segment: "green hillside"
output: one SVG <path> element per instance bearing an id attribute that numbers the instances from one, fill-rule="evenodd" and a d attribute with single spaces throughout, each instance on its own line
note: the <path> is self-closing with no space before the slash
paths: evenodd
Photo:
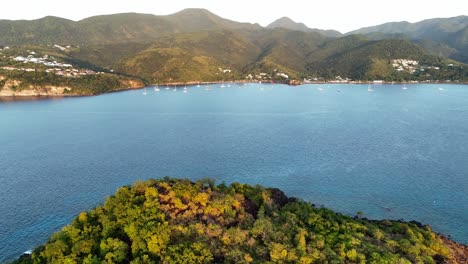
<path id="1" fill-rule="evenodd" d="M 393 71 L 389 62 L 392 59 L 403 58 L 419 60 L 425 55 L 422 49 L 406 41 L 399 40 L 365 41 L 354 38 L 351 40 L 354 45 L 346 41 L 344 42 L 340 41 L 328 45 L 328 48 L 333 50 L 322 60 L 316 62 L 309 65 L 311 71 L 315 71 L 324 74 L 331 74 L 330 77 L 342 74 L 353 79 L 357 79 L 361 80 L 368 79 L 381 79 L 392 73 Z M 335 70 L 330 71 L 331 67 Z M 326 70 L 329 72 L 320 72 Z"/>
<path id="2" fill-rule="evenodd" d="M 468 46 L 468 39 L 463 37 L 466 33 L 466 29 L 468 26 L 468 16 L 457 16 L 459 17 L 429 19 L 414 23 L 404 22 L 391 22 L 375 26 L 367 27 L 347 33 L 347 35 L 358 34 L 363 34 L 374 40 L 394 38 L 401 38 L 410 40 L 424 48 L 428 52 L 434 55 L 448 57 L 468 64 L 467 48 Z"/>
<path id="3" fill-rule="evenodd" d="M 329 79 L 338 76 L 350 78 L 354 80 L 373 80 L 378 79 L 388 81 L 402 81 L 415 80 L 419 81 L 432 80 L 467 80 L 468 76 L 468 72 L 463 64 L 458 64 L 452 67 L 453 61 L 439 57 L 427 54 L 422 48 L 406 40 L 397 39 L 370 41 L 359 35 L 352 35 L 339 39 L 333 40 L 327 43 L 319 50 L 311 54 L 312 59 L 310 64 L 307 65 L 307 71 L 319 76 L 324 76 Z M 414 61 L 418 63 L 413 70 L 398 71 L 397 68 L 392 65 L 394 60 L 400 60 L 402 59 Z"/>
<path id="4" fill-rule="evenodd" d="M 0 45 L 22 45 L 26 44 L 45 45 L 92 45 L 152 41 L 160 37 L 178 33 L 220 30 L 244 30 L 261 28 L 260 26 L 246 23 L 240 23 L 224 19 L 204 9 L 187 9 L 174 14 L 165 16 L 159 16 L 147 14 L 127 13 L 108 15 L 90 17 L 77 22 L 56 17 L 47 17 L 40 19 L 28 21 L 18 21 L 0 20 Z"/>
<path id="5" fill-rule="evenodd" d="M 264 28 L 256 24 L 240 23 L 222 18 L 204 9 L 187 9 L 174 14 L 165 16 L 131 13 L 90 17 L 77 22 L 55 17 L 50 17 L 29 21 L 0 21 L 0 48 L 8 46 L 26 49 L 30 45 L 51 50 L 66 60 L 85 68 L 96 69 L 144 79 L 147 83 L 201 81 L 239 80 L 252 76 L 251 80 L 271 80 L 287 82 L 294 79 L 315 78 L 322 80 L 334 80 L 336 76 L 356 80 L 384 79 L 388 81 L 429 80 L 446 80 L 466 82 L 468 78 L 468 66 L 448 58 L 465 61 L 467 57 L 467 26 L 463 27 L 466 17 L 428 20 L 417 23 L 397 22 L 360 30 L 351 35 L 343 36 L 336 34 L 332 38 L 328 31 L 310 29 L 285 17 Z M 393 60 L 412 60 L 418 63 L 417 69 L 399 69 L 391 64 Z"/>
<path id="6" fill-rule="evenodd" d="M 39 19 L 30 21 L 22 20 L 14 21 L 4 20 L 0 20 L 0 46 L 9 45 L 21 45 L 30 44 L 34 45 L 51 44 L 79 43 L 79 40 L 82 35 L 79 29 L 75 26 L 76 22 L 69 20 L 50 16 Z"/>
<path id="7" fill-rule="evenodd" d="M 452 34 L 450 40 L 451 46 L 455 47 L 457 51 L 452 57 L 456 60 L 458 60 L 464 62 L 468 62 L 468 24 L 466 27 Z"/>
<path id="8" fill-rule="evenodd" d="M 102 205 L 87 212 L 80 213 L 70 224 L 51 236 L 47 243 L 35 249 L 31 256 L 24 256 L 13 263 L 367 263 L 457 263 L 459 256 L 455 250 L 466 250 L 465 246 L 455 244 L 438 236 L 429 227 L 413 222 L 409 223 L 389 220 L 373 221 L 363 218 L 361 211 L 354 219 L 294 198 L 288 198 L 281 190 L 236 183 L 228 186 L 224 184 L 216 185 L 210 179 L 194 182 L 166 178 L 162 180 L 150 180 L 121 188 Z"/>

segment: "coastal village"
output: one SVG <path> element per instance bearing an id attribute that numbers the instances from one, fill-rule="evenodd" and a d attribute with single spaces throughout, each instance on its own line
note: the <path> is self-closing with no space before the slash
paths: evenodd
<path id="1" fill-rule="evenodd" d="M 88 69 L 80 68 L 68 63 L 61 62 L 56 58 L 47 54 L 39 55 L 34 50 L 28 50 L 25 52 L 16 52 L 16 54 L 11 54 L 11 48 L 7 46 L 0 49 L 0 69 L 7 71 L 37 72 L 44 72 L 54 74 L 58 76 L 73 78 L 78 78 L 82 76 L 100 74 L 102 73 Z M 54 45 L 54 47 L 62 51 L 66 49 L 66 48 L 59 45 Z M 27 56 L 23 54 L 27 52 Z M 6 55 L 7 51 L 10 54 Z"/>
<path id="2" fill-rule="evenodd" d="M 250 73 L 243 78 L 247 81 L 260 82 L 285 82 L 294 85 L 312 83 L 369 83 L 369 82 L 377 84 L 386 82 L 383 80 L 374 80 L 368 81 L 358 80 L 354 80 L 348 77 L 344 77 L 338 75 L 331 79 L 320 76 L 311 76 L 304 78 L 300 81 L 291 79 L 289 75 L 281 70 L 276 69 L 271 73 L 262 72 L 258 73 Z M 442 71 L 441 67 L 452 70 L 459 66 L 452 64 L 440 65 L 436 66 L 432 65 L 426 65 L 415 60 L 401 58 L 397 59 L 394 59 L 389 62 L 395 72 L 405 74 L 410 74 L 414 76 L 417 74 L 427 77 L 427 80 L 420 81 L 416 80 L 411 80 L 403 81 L 408 83 L 431 82 L 453 82 L 450 80 L 433 80 L 429 71 Z"/>

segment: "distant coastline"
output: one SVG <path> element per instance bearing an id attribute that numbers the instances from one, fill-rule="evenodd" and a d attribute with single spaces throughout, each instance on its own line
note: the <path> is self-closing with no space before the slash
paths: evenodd
<path id="1" fill-rule="evenodd" d="M 65 87 L 58 87 L 50 86 L 17 90 L 7 89 L 0 89 L 0 101 L 6 101 L 9 99 L 13 99 L 8 101 L 14 101 L 14 98 L 22 99 L 20 98 L 49 98 L 72 97 L 95 96 L 108 93 L 124 92 L 125 91 L 142 89 L 146 87 L 152 87 L 156 86 L 165 87 L 183 86 L 187 85 L 191 86 L 196 85 L 236 84 L 281 84 L 293 86 L 297 86 L 311 84 L 325 84 L 329 85 L 344 84 L 349 84 L 386 85 L 397 85 L 432 84 L 439 84 L 466 85 L 468 82 L 429 81 L 425 82 L 412 81 L 398 82 L 372 81 L 313 81 L 303 82 L 305 81 L 292 80 L 288 82 L 262 81 L 253 81 L 237 80 L 233 81 L 207 81 L 199 82 L 195 81 L 185 82 L 171 82 L 150 84 L 146 86 L 140 85 L 129 87 L 114 89 L 106 92 L 93 94 L 83 94 L 70 92 L 66 92 L 66 90 L 71 90 L 71 88 Z"/>

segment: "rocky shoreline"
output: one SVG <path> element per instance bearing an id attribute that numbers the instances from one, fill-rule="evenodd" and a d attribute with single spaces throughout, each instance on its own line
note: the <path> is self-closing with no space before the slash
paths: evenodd
<path id="1" fill-rule="evenodd" d="M 443 235 L 439 235 L 443 242 L 452 252 L 451 257 L 451 261 L 453 261 L 453 263 L 468 263 L 468 245 L 465 245 L 452 240 L 448 238 Z M 442 262 L 440 263 L 445 263 L 443 262 Z"/>
<path id="2" fill-rule="evenodd" d="M 38 86 L 30 85 L 26 88 L 18 89 L 18 88 L 22 83 L 20 80 L 9 79 L 4 82 L 3 87 L 0 87 L 0 97 L 71 97 L 93 95 L 89 94 L 73 93 L 73 87 L 67 86 L 58 86 L 50 85 Z M 110 91 L 109 92 L 121 91 L 135 89 L 144 88 L 144 83 L 137 81 L 130 80 L 126 81 L 121 81 L 121 88 L 117 88 Z M 6 79 L 0 76 L 0 81 Z"/>
<path id="3" fill-rule="evenodd" d="M 55 86 L 51 85 L 41 86 L 37 86 L 29 85 L 29 87 L 25 89 L 12 89 L 22 83 L 16 80 L 9 80 L 5 82 L 4 87 L 0 87 L 0 97 L 68 97 L 85 96 L 98 95 L 103 93 L 95 94 L 83 94 L 73 93 L 73 88 L 66 86 Z M 162 87 L 167 86 L 196 85 L 210 85 L 217 84 L 250 83 L 273 84 L 284 84 L 294 86 L 309 84 L 372 84 L 376 85 L 387 84 L 421 84 L 414 82 L 378 82 L 378 83 L 370 81 L 346 82 L 333 82 L 335 81 L 327 82 L 305 82 L 293 80 L 288 83 L 283 83 L 267 81 L 256 82 L 241 80 L 234 81 L 230 81 L 222 82 L 218 81 L 214 82 L 197 82 L 193 81 L 189 82 L 176 82 L 152 84 L 148 86 L 153 86 L 157 85 Z M 121 83 L 123 88 L 114 89 L 104 93 L 111 93 L 143 88 L 146 86 L 142 83 L 137 81 L 125 81 Z M 424 84 L 467 84 L 465 83 L 443 82 L 424 82 Z M 0 77 L 0 82 L 2 79 L 0 75 Z"/>

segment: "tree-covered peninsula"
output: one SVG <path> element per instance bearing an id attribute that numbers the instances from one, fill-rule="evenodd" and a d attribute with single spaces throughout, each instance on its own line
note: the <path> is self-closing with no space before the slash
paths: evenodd
<path id="1" fill-rule="evenodd" d="M 25 255 L 13 263 L 462 263 L 468 247 L 457 244 L 434 233 L 429 226 L 423 226 L 417 223 L 385 220 L 375 221 L 365 219 L 361 216 L 349 217 L 295 198 L 289 198 L 280 190 L 238 183 L 215 185 L 212 180 L 192 181 L 166 178 L 159 180 L 150 180 L 121 188 L 102 205 L 82 213 L 60 231 L 52 235 L 47 243 L 35 249 L 31 255 Z"/>

